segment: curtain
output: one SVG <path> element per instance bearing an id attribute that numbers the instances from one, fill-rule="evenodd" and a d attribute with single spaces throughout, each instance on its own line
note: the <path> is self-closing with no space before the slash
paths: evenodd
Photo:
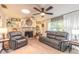
<path id="1" fill-rule="evenodd" d="M 69 34 L 69 40 L 71 40 L 75 39 L 75 34 L 73 34 L 73 30 L 79 30 L 79 11 L 75 12 L 73 12 L 69 14 L 64 15 L 64 31 L 68 32 Z M 77 39 L 79 39 L 79 35 L 77 33 L 76 37 L 77 35 Z"/>
<path id="2" fill-rule="evenodd" d="M 51 31 L 51 22 L 48 22 L 48 31 Z"/>

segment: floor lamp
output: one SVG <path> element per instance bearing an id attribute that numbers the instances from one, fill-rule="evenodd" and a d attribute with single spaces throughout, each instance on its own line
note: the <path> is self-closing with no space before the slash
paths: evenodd
<path id="1" fill-rule="evenodd" d="M 7 34 L 7 28 L 0 28 L 0 33 L 2 36 L 1 40 L 2 39 L 0 42 L 2 42 L 2 50 L 1 48 L 0 53 L 4 50 L 6 53 L 7 51 L 7 49 L 5 47 L 5 34 Z"/>
<path id="2" fill-rule="evenodd" d="M 5 39 L 5 35 L 7 32 L 7 28 L 0 28 L 0 34 L 2 35 L 2 39 Z"/>

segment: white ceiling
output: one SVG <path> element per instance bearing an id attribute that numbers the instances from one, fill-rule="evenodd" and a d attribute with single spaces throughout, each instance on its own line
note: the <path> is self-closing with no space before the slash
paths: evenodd
<path id="1" fill-rule="evenodd" d="M 33 13 L 37 13 L 37 11 L 32 8 L 34 7 L 41 8 L 42 7 L 47 8 L 49 6 L 53 6 L 54 7 L 52 10 L 48 11 L 55 14 L 51 16 L 47 15 L 44 17 L 49 18 L 51 18 L 62 15 L 63 14 L 68 13 L 72 11 L 79 10 L 79 4 L 50 4 L 52 5 L 48 4 L 41 4 L 43 5 L 39 4 L 38 5 L 36 4 L 7 4 L 8 9 L 5 9 L 0 6 L 0 10 L 2 10 L 6 16 L 15 17 L 25 17 L 23 16 L 30 17 Z M 30 14 L 26 15 L 21 12 L 21 9 L 25 9 L 25 8 L 30 10 L 32 12 Z M 40 15 L 36 16 L 39 17 L 39 16 Z"/>

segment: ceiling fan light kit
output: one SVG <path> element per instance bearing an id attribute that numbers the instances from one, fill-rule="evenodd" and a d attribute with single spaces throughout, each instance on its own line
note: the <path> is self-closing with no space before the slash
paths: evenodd
<path id="1" fill-rule="evenodd" d="M 44 13 L 40 13 L 41 16 L 44 16 L 46 14 Z"/>

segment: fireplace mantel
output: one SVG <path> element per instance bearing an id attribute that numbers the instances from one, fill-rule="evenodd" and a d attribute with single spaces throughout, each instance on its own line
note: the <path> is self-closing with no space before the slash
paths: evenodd
<path id="1" fill-rule="evenodd" d="M 22 27 L 22 30 L 29 31 L 34 31 L 35 29 L 35 27 Z"/>
<path id="2" fill-rule="evenodd" d="M 21 27 L 24 28 L 36 28 L 34 27 Z"/>

